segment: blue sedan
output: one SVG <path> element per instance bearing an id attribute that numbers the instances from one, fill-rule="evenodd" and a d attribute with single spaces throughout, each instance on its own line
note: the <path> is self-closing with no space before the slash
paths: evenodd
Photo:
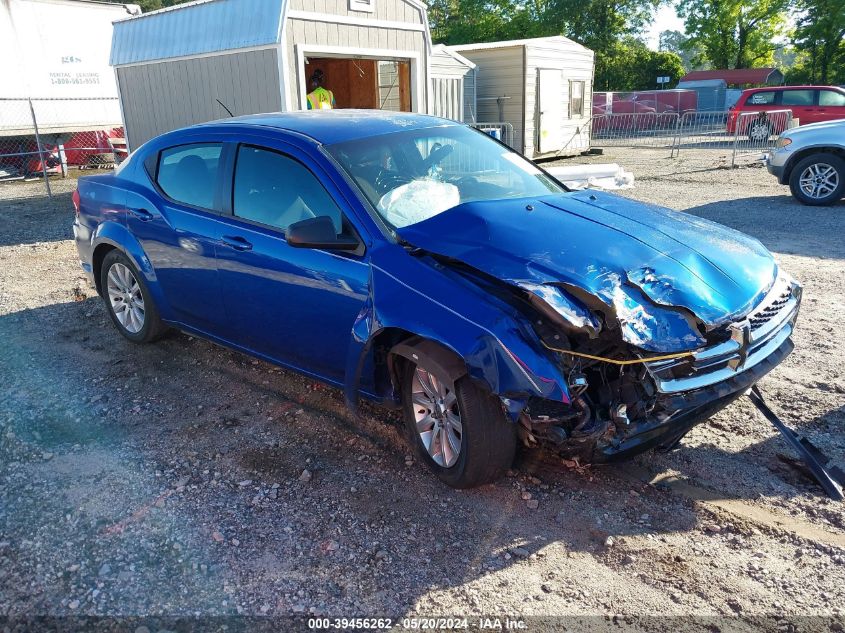
<path id="1" fill-rule="evenodd" d="M 137 149 L 114 173 L 79 179 L 74 232 L 82 267 L 92 279 L 119 333 L 134 343 L 150 343 L 175 327 L 342 388 L 351 409 L 362 397 L 403 411 L 409 442 L 441 480 L 454 487 L 473 487 L 496 479 L 511 465 L 518 445 L 544 446 L 568 458 L 603 462 L 679 441 L 689 429 L 738 397 L 788 355 L 802 291 L 757 240 L 705 220 L 595 191 L 569 191 L 542 169 L 487 135 L 453 122 L 421 115 L 341 110 L 248 116 L 199 125 L 162 135 Z"/>

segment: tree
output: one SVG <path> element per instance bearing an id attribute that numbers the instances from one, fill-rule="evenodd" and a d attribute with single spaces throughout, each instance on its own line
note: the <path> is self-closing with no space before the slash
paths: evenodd
<path id="1" fill-rule="evenodd" d="M 192 0 L 132 0 L 133 3 L 138 4 L 143 12 L 147 12 L 184 3 Z M 126 0 L 105 0 L 106 2 L 124 4 Z"/>
<path id="2" fill-rule="evenodd" d="M 798 0 L 796 7 L 798 15 L 792 40 L 797 54 L 796 64 L 789 74 L 789 81 L 826 84 L 845 83 L 845 0 Z"/>
<path id="3" fill-rule="evenodd" d="M 595 86 L 601 89 L 619 89 L 619 85 L 628 86 L 653 87 L 654 77 L 646 81 L 631 60 L 649 58 L 645 44 L 631 37 L 631 33 L 643 32 L 660 0 L 432 0 L 428 6 L 433 39 L 437 42 L 457 44 L 557 35 L 564 35 L 594 50 L 596 55 Z M 655 57 L 651 66 L 659 65 Z"/>
<path id="4" fill-rule="evenodd" d="M 642 42 L 632 37 L 628 37 L 614 46 L 613 55 L 609 56 L 604 76 L 595 78 L 595 89 L 620 91 L 658 89 L 656 82 L 658 76 L 670 76 L 670 83 L 666 87 L 674 86 L 686 72 L 679 56 L 675 53 L 664 51 L 652 51 Z"/>
<path id="5" fill-rule="evenodd" d="M 693 59 L 697 63 L 708 63 L 717 68 L 750 68 L 772 64 L 774 52 L 779 46 L 777 40 L 785 35 L 787 23 L 786 14 L 790 0 L 680 0 L 677 6 L 678 15 L 684 19 L 689 46 L 700 46 L 701 52 Z"/>
<path id="6" fill-rule="evenodd" d="M 687 36 L 681 32 L 676 30 L 663 30 L 659 35 L 658 50 L 668 52 L 675 53 L 682 61 L 684 67 L 687 72 L 693 70 L 698 69 L 702 66 L 694 61 L 701 57 L 703 52 L 698 46 L 691 42 Z"/>

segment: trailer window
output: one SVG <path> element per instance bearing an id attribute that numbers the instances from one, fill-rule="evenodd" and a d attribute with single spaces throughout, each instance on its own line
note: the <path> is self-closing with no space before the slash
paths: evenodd
<path id="1" fill-rule="evenodd" d="M 584 103 L 585 81 L 570 81 L 570 117 L 580 116 L 584 116 Z"/>

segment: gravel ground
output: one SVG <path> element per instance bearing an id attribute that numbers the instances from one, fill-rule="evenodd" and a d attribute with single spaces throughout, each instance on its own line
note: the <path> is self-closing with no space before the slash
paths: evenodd
<path id="1" fill-rule="evenodd" d="M 744 398 L 697 428 L 670 454 L 647 454 L 626 465 L 578 468 L 538 451 L 522 454 L 512 472 L 497 484 L 465 492 L 444 488 L 407 454 L 395 417 L 373 408 L 354 419 L 344 409 L 341 392 L 181 333 L 139 348 L 120 338 L 80 271 L 70 235 L 71 203 L 66 193 L 49 205 L 45 199 L 5 202 L 0 209 L 0 493 L 0 615 L 326 615 L 581 616 L 594 625 L 633 622 L 647 630 L 672 630 L 675 626 L 646 616 L 721 616 L 731 629 L 756 629 L 760 615 L 774 631 L 806 630 L 806 615 L 839 619 L 845 604 L 845 511 L 808 478 L 777 433 Z M 824 209 L 802 208 L 759 166 L 725 170 L 722 154 L 690 151 L 670 160 L 664 151 L 613 149 L 590 162 L 616 161 L 634 172 L 638 182 L 625 195 L 713 219 L 759 237 L 806 287 L 793 355 L 761 383 L 763 392 L 783 419 L 841 462 L 845 454 L 845 340 L 841 316 L 845 311 L 845 205 Z M 842 630 L 832 619 L 824 630 Z"/>

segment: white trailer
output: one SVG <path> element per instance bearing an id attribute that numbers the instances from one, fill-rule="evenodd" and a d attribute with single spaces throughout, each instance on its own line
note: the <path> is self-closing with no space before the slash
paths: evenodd
<path id="1" fill-rule="evenodd" d="M 480 126 L 487 122 L 511 123 L 514 131 L 514 148 L 531 159 L 576 155 L 590 148 L 589 121 L 591 117 L 594 68 L 593 51 L 563 36 L 549 37 L 465 45 L 450 47 L 477 65 L 477 119 Z"/>
<path id="2" fill-rule="evenodd" d="M 114 74 L 108 63 L 113 21 L 141 12 L 135 4 L 111 4 L 78 0 L 0 0 L 0 58 L 3 64 L 0 98 L 4 106 L 0 108 L 0 135 L 7 136 L 32 133 L 32 123 L 28 100 L 32 99 L 41 132 L 60 134 L 119 125 L 121 121 Z"/>

